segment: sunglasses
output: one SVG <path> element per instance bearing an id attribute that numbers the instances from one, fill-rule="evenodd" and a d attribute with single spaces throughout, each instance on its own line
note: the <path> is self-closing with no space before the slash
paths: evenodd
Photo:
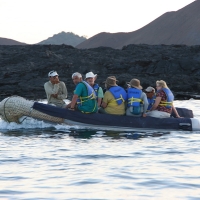
<path id="1" fill-rule="evenodd" d="M 149 93 L 154 93 L 155 91 L 148 92 L 146 91 L 144 92 Z"/>

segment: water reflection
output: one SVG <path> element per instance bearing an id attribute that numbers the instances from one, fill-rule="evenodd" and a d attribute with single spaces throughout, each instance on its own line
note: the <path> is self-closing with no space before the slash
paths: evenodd
<path id="1" fill-rule="evenodd" d="M 42 199 L 46 200 L 53 199 L 99 199 L 143 199 L 199 199 L 200 193 L 199 189 L 200 185 L 199 164 L 200 166 L 200 150 L 199 146 L 200 142 L 200 131 L 159 131 L 155 130 L 151 131 L 107 131 L 87 129 L 79 129 L 79 127 L 70 127 L 59 125 L 51 125 L 32 120 L 30 120 L 21 125 L 14 124 L 6 124 L 0 120 L 0 169 L 1 173 L 0 182 L 0 199 L 20 199 L 35 200 Z M 196 117 L 200 117 L 200 101 L 195 101 L 181 101 L 177 103 L 186 107 L 192 107 L 195 112 Z"/>
<path id="2" fill-rule="evenodd" d="M 93 130 L 81 130 L 83 131 L 77 130 L 72 130 L 72 132 L 68 134 L 76 138 L 89 138 L 87 139 L 94 137 L 101 137 L 115 139 L 119 139 L 123 138 L 136 140 L 148 137 L 160 137 L 167 134 L 170 134 L 170 132 L 159 132 L 155 131 L 149 132 L 137 132 L 139 131 L 126 132 L 108 131 L 106 131 L 100 134 L 97 132 Z"/>
<path id="3" fill-rule="evenodd" d="M 130 132 L 89 130 L 72 128 L 73 129 L 57 129 L 52 127 L 43 129 L 13 130 L 1 131 L 0 144 L 0 164 L 1 175 L 0 182 L 1 186 L 0 193 L 0 198 L 11 199 L 29 199 L 126 199 L 165 199 L 176 199 L 176 197 L 183 199 L 190 194 L 190 199 L 194 199 L 198 197 L 199 179 L 198 169 L 200 164 L 199 153 L 200 134 L 195 132 L 182 132 L 134 131 Z M 174 192 L 169 195 L 166 193 L 166 189 Z"/>
<path id="4" fill-rule="evenodd" d="M 58 130 L 54 128 L 48 128 L 44 129 L 31 129 L 25 130 L 27 129 L 9 130 L 1 130 L 1 135 L 8 136 L 21 137 L 19 136 L 28 137 L 32 137 L 53 138 L 63 138 L 67 135 L 71 136 L 70 137 L 86 139 L 89 139 L 97 137 L 99 138 L 116 139 L 130 139 L 137 140 L 148 137 L 160 137 L 164 135 L 170 134 L 170 132 L 168 131 L 159 132 L 157 131 L 131 131 L 133 132 L 127 131 L 122 132 L 120 131 L 99 131 L 91 129 L 76 129 L 72 128 L 67 130 Z"/>

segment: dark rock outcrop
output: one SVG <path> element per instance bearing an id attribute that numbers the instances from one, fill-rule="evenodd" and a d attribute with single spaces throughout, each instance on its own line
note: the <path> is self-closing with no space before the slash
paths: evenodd
<path id="1" fill-rule="evenodd" d="M 118 50 L 106 47 L 101 47 L 93 49 L 82 50 L 66 45 L 29 45 L 25 46 L 0 46 L 0 100 L 11 95 L 18 95 L 30 99 L 41 99 L 46 98 L 43 86 L 48 79 L 47 73 L 51 70 L 57 70 L 60 76 L 60 80 L 65 82 L 71 98 L 74 87 L 71 78 L 72 73 L 77 71 L 83 74 L 92 71 L 98 74 L 97 82 L 102 86 L 104 86 L 103 82 L 107 76 L 115 75 L 119 81 L 119 85 L 126 87 L 126 82 L 129 82 L 132 78 L 136 78 L 140 79 L 141 83 L 144 88 L 150 85 L 155 87 L 155 81 L 161 79 L 166 81 L 168 85 L 175 94 L 177 98 L 182 99 L 197 98 L 200 91 L 200 46 L 195 46 L 173 45 L 169 46 L 163 45 L 131 45 L 125 46 L 122 50 Z"/>

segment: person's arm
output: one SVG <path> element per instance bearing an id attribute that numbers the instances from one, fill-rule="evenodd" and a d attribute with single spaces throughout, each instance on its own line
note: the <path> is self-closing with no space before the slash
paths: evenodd
<path id="1" fill-rule="evenodd" d="M 143 106 L 143 115 L 141 116 L 146 117 L 147 116 L 146 113 L 149 103 L 148 102 L 147 97 L 145 93 L 142 94 Z"/>
<path id="2" fill-rule="evenodd" d="M 57 94 L 59 89 L 59 84 L 54 84 L 53 87 L 54 85 L 53 90 L 51 87 L 48 82 L 44 84 L 44 87 L 46 94 L 50 95 L 55 94 Z"/>
<path id="3" fill-rule="evenodd" d="M 66 86 L 64 82 L 60 83 L 62 84 L 62 94 L 61 95 L 57 95 L 58 100 L 59 99 L 63 99 L 62 100 L 67 98 L 67 90 Z"/>
<path id="4" fill-rule="evenodd" d="M 102 102 L 103 97 L 104 97 L 102 88 L 100 87 L 99 86 L 98 93 L 98 107 L 100 107 Z"/>
<path id="5" fill-rule="evenodd" d="M 102 102 L 101 106 L 102 108 L 106 108 L 108 104 L 104 102 Z"/>
<path id="6" fill-rule="evenodd" d="M 102 102 L 102 98 L 98 98 L 97 104 L 98 102 L 98 107 L 100 107 Z"/>
<path id="7" fill-rule="evenodd" d="M 108 106 L 109 98 L 109 93 L 107 90 L 104 95 L 104 97 L 102 101 L 101 107 L 104 108 L 106 108 Z"/>
<path id="8" fill-rule="evenodd" d="M 178 118 L 181 118 L 178 113 L 178 112 L 174 106 L 173 104 L 172 106 L 172 111 L 176 114 L 174 115 Z"/>
<path id="9" fill-rule="evenodd" d="M 74 94 L 72 100 L 70 104 L 70 107 L 67 107 L 73 110 L 75 109 L 76 104 L 78 97 L 78 95 Z M 68 103 L 68 105 L 69 105 L 69 104 Z"/>
<path id="10" fill-rule="evenodd" d="M 70 104 L 68 104 L 66 108 L 70 108 L 71 110 L 75 110 L 75 107 L 77 103 L 78 97 L 81 96 L 82 88 L 85 87 L 83 84 L 78 84 L 74 92 L 74 94 L 72 98 L 72 100 Z"/>
<path id="11" fill-rule="evenodd" d="M 151 111 L 156 110 L 156 109 L 158 106 L 161 100 L 161 97 L 156 97 L 155 102 L 152 107 L 151 110 Z"/>

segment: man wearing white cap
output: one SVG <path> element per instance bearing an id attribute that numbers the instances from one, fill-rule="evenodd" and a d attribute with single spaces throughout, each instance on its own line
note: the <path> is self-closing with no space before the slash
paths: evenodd
<path id="1" fill-rule="evenodd" d="M 103 96 L 104 97 L 102 88 L 96 83 L 95 84 L 96 77 L 97 79 L 97 74 L 95 74 L 92 72 L 88 72 L 86 75 L 85 79 L 88 84 L 92 87 L 93 87 L 94 90 L 96 94 L 97 99 L 98 107 L 100 107 L 102 100 Z"/>
<path id="2" fill-rule="evenodd" d="M 67 89 L 65 83 L 61 81 L 59 81 L 58 74 L 56 71 L 51 71 L 48 73 L 49 81 L 44 84 L 44 87 L 47 97 L 48 104 L 53 104 L 58 107 L 66 107 L 65 101 L 63 100 L 67 98 Z"/>
<path id="3" fill-rule="evenodd" d="M 72 74 L 72 79 L 76 87 L 74 91 L 74 94 L 71 101 L 66 107 L 72 110 L 77 110 L 83 113 L 89 114 L 90 113 L 96 113 L 98 110 L 96 98 L 95 92 L 93 88 L 85 81 L 82 80 L 82 75 L 78 72 L 76 72 Z"/>

